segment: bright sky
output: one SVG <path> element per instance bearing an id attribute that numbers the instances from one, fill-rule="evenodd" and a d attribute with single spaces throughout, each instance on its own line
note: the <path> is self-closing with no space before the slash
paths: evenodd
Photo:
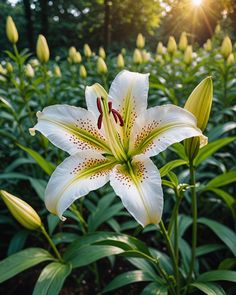
<path id="1" fill-rule="evenodd" d="M 9 3 L 14 6 L 18 1 L 19 3 L 19 0 L 8 0 Z"/>

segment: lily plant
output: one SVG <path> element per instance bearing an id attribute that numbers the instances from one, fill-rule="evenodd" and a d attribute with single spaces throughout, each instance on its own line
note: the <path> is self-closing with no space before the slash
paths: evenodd
<path id="1" fill-rule="evenodd" d="M 37 113 L 38 122 L 30 131 L 33 135 L 37 129 L 55 145 L 70 154 L 54 171 L 48 183 L 45 193 L 45 203 L 48 210 L 63 219 L 63 213 L 75 200 L 103 186 L 109 181 L 115 192 L 121 199 L 125 207 L 136 220 L 143 226 L 153 223 L 158 224 L 161 219 L 163 208 L 163 194 L 160 173 L 150 158 L 165 150 L 169 146 L 184 139 L 198 136 L 203 139 L 202 131 L 198 128 L 195 116 L 185 109 L 174 105 L 166 105 L 158 106 L 147 109 L 147 103 L 149 83 L 149 74 L 142 74 L 125 70 L 118 74 L 111 85 L 109 93 L 99 84 L 86 87 L 85 94 L 88 109 L 66 105 L 56 105 L 45 107 L 42 112 Z"/>

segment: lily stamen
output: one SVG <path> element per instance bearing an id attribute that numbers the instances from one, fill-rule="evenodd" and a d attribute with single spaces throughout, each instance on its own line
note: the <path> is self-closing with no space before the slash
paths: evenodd
<path id="1" fill-rule="evenodd" d="M 113 116 L 116 123 L 119 121 L 120 126 L 124 126 L 124 122 L 122 118 L 122 117 L 118 111 L 112 108 L 112 103 L 110 100 L 108 103 L 108 109 L 109 115 L 111 112 Z M 102 97 L 97 97 L 97 107 L 100 114 L 98 118 L 98 122 L 97 123 L 98 129 L 101 129 L 103 116 L 102 102 L 101 104 Z"/>

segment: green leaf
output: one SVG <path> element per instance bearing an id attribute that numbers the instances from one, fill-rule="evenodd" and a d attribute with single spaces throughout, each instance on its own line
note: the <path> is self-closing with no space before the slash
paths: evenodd
<path id="1" fill-rule="evenodd" d="M 46 160 L 37 152 L 29 148 L 23 146 L 19 144 L 17 144 L 20 148 L 29 154 L 38 164 L 48 175 L 51 175 L 54 170 L 55 170 L 55 166 L 51 163 Z"/>
<path id="2" fill-rule="evenodd" d="M 226 294 L 223 288 L 216 284 L 212 283 L 202 283 L 198 282 L 200 283 L 194 283 L 190 285 L 200 290 L 204 293 L 208 295 L 226 295 Z"/>
<path id="3" fill-rule="evenodd" d="M 100 245 L 87 245 L 82 247 L 78 248 L 76 253 L 67 251 L 65 257 L 64 255 L 65 260 L 71 263 L 73 268 L 81 267 L 87 265 L 100 259 L 106 257 L 113 255 L 116 255 L 121 253 L 125 251 L 124 250 L 120 248 L 112 246 Z"/>
<path id="4" fill-rule="evenodd" d="M 217 139 L 221 137 L 222 137 L 223 134 L 236 128 L 236 123 L 234 122 L 227 122 L 227 123 L 217 126 L 214 128 L 212 128 L 208 134 L 208 137 L 210 141 L 216 140 Z"/>
<path id="5" fill-rule="evenodd" d="M 10 242 L 8 247 L 7 256 L 9 256 L 15 253 L 21 251 L 24 246 L 27 238 L 29 234 L 29 231 L 24 229 L 17 231 L 15 235 L 14 234 Z"/>
<path id="6" fill-rule="evenodd" d="M 155 282 L 154 282 L 152 283 L 151 283 L 143 289 L 140 295 L 168 295 L 168 287 L 163 285 L 161 285 Z"/>
<path id="7" fill-rule="evenodd" d="M 224 186 L 233 182 L 236 182 L 236 171 L 230 171 L 216 177 L 209 182 L 208 182 L 207 186 L 210 187 L 219 187 Z"/>
<path id="8" fill-rule="evenodd" d="M 197 279 L 197 281 L 202 282 L 219 281 L 223 281 L 236 282 L 236 271 L 226 270 L 214 270 L 212 271 L 206 272 L 200 275 Z"/>
<path id="9" fill-rule="evenodd" d="M 176 143 L 174 144 L 169 148 L 173 151 L 182 159 L 188 161 L 188 158 L 185 152 L 185 150 L 183 144 L 179 143 Z"/>
<path id="10" fill-rule="evenodd" d="M 236 258 L 227 258 L 223 260 L 218 267 L 218 269 L 222 269 L 221 270 L 223 269 L 228 270 L 234 268 L 236 265 Z"/>
<path id="11" fill-rule="evenodd" d="M 236 234 L 230 229 L 224 225 L 221 224 L 213 220 L 205 218 L 202 218 L 198 219 L 198 222 L 203 224 L 209 227 L 218 237 L 220 239 L 224 242 L 236 257 Z"/>
<path id="12" fill-rule="evenodd" d="M 196 256 L 198 257 L 204 255 L 220 250 L 225 249 L 225 246 L 217 244 L 205 244 L 207 245 L 200 246 L 196 248 Z"/>
<path id="13" fill-rule="evenodd" d="M 150 277 L 150 275 L 143 271 L 139 270 L 134 270 L 136 271 L 131 271 L 124 273 L 121 274 L 117 276 L 103 289 L 102 294 L 109 292 L 116 289 L 127 285 L 133 283 L 141 282 L 146 281 L 153 281 L 153 278 Z"/>
<path id="14" fill-rule="evenodd" d="M 50 260 L 54 260 L 54 257 L 47 251 L 43 249 L 39 248 L 28 248 L 10 256 L 6 258 L 0 262 L 0 283 L 1 283 L 21 272 L 27 269 L 44 261 Z"/>
<path id="15" fill-rule="evenodd" d="M 218 150 L 224 146 L 228 144 L 236 139 L 236 137 L 227 137 L 229 138 L 224 138 L 216 140 L 215 141 L 208 144 L 202 148 L 200 149 L 198 154 L 194 160 L 194 165 L 197 166 L 214 153 Z"/>
<path id="16" fill-rule="evenodd" d="M 160 169 L 160 173 L 161 177 L 164 177 L 167 173 L 168 175 L 168 172 L 177 167 L 180 166 L 184 165 L 188 163 L 188 161 L 181 159 L 176 159 L 178 160 L 174 160 L 168 163 L 162 167 Z"/>
<path id="17" fill-rule="evenodd" d="M 206 190 L 214 192 L 214 193 L 222 199 L 223 199 L 226 204 L 227 204 L 230 209 L 235 202 L 235 199 L 228 193 L 223 190 L 217 188 L 209 187 L 208 186 L 202 191 L 206 191 Z"/>
<path id="18" fill-rule="evenodd" d="M 71 272 L 72 267 L 68 264 L 63 264 L 59 262 L 53 262 L 46 266 L 41 273 L 36 283 L 33 293 L 33 295 L 58 295 L 63 285 L 66 278 Z"/>

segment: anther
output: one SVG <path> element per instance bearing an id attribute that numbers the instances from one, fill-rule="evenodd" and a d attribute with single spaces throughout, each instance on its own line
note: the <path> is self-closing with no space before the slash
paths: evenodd
<path id="1" fill-rule="evenodd" d="M 101 102 L 101 98 L 99 97 L 97 97 L 97 106 L 98 110 L 100 113 L 101 115 L 103 111 L 102 112 Z"/>
<path id="2" fill-rule="evenodd" d="M 100 114 L 98 118 L 98 122 L 97 123 L 98 129 L 101 129 L 102 124 L 103 114 Z"/>
<path id="3" fill-rule="evenodd" d="M 120 123 L 120 126 L 124 126 L 124 122 L 121 116 L 118 111 L 117 111 L 114 109 L 112 109 L 112 113 L 115 120 L 117 123 L 117 117 Z"/>

